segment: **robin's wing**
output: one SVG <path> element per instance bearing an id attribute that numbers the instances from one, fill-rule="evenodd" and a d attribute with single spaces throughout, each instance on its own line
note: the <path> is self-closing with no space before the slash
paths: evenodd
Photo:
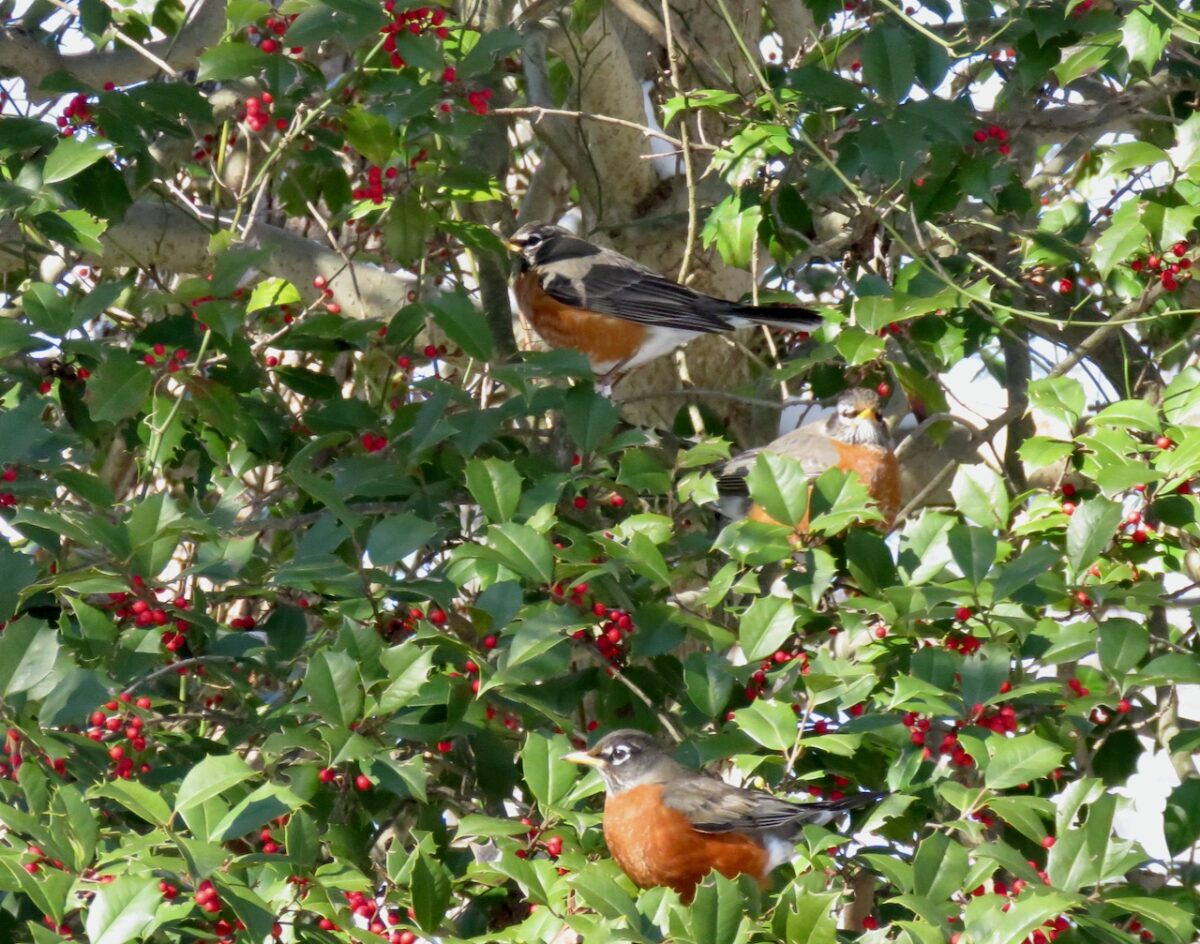
<path id="1" fill-rule="evenodd" d="M 736 308 L 735 304 L 715 299 L 668 279 L 618 253 L 575 240 L 538 269 L 543 289 L 550 297 L 564 305 L 603 313 L 639 323 L 700 332 L 729 331 L 735 324 L 722 315 Z"/>
<path id="2" fill-rule="evenodd" d="M 735 787 L 710 777 L 696 776 L 673 781 L 664 788 L 663 801 L 667 806 L 684 814 L 697 831 L 707 833 L 742 832 L 773 832 L 788 831 L 806 823 L 825 825 L 845 812 L 878 800 L 886 794 L 879 793 L 860 793 L 833 801 L 816 801 L 800 804 L 785 801 L 764 792 Z"/>
<path id="3" fill-rule="evenodd" d="M 834 441 L 819 428 L 824 424 L 811 424 L 792 431 L 764 446 L 751 449 L 729 459 L 719 470 L 717 486 L 720 492 L 727 494 L 747 494 L 745 476 L 753 467 L 760 452 L 770 452 L 787 456 L 798 461 L 806 473 L 815 476 L 838 464 L 840 457 Z"/>

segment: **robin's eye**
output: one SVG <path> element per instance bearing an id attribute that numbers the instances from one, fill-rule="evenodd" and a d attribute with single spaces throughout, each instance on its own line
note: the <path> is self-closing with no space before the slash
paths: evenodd
<path id="1" fill-rule="evenodd" d="M 631 753 L 630 749 L 624 745 L 617 745 L 611 749 L 610 759 L 613 764 L 619 764 L 628 759 Z"/>
<path id="2" fill-rule="evenodd" d="M 525 243 L 526 247 L 533 247 L 537 245 L 542 241 L 540 236 L 532 234 L 526 238 Z"/>

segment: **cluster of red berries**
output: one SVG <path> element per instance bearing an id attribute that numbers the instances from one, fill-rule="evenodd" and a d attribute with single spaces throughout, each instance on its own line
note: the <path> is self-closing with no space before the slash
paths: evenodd
<path id="1" fill-rule="evenodd" d="M 374 453 L 385 449 L 388 445 L 389 441 L 386 435 L 379 434 L 375 434 L 368 432 L 364 432 L 359 437 L 362 447 L 369 453 Z"/>
<path id="2" fill-rule="evenodd" d="M 284 854 L 284 848 L 273 832 L 271 826 L 264 826 L 259 832 L 260 851 L 265 854 Z M 286 826 L 289 817 L 288 813 L 274 819 L 274 824 L 278 829 Z"/>
<path id="3" fill-rule="evenodd" d="M 557 859 L 563 851 L 563 838 L 558 835 L 553 835 L 543 841 L 540 837 L 542 830 L 528 817 L 521 817 L 520 822 L 530 828 L 526 836 L 526 847 L 517 849 L 514 854 L 521 859 L 527 858 L 540 847 L 544 850 L 551 859 Z M 558 871 L 559 875 L 566 874 L 567 870 L 559 867 Z"/>
<path id="4" fill-rule="evenodd" d="M 1119 530 L 1135 544 L 1146 544 L 1154 532 L 1153 524 L 1145 521 L 1142 512 L 1136 509 L 1129 512 L 1124 519 Z"/>
<path id="5" fill-rule="evenodd" d="M 596 601 L 590 607 L 591 613 L 597 620 L 593 627 L 573 631 L 572 638 L 582 642 L 593 642 L 601 656 L 615 666 L 622 660 L 626 643 L 626 637 L 637 630 L 631 614 L 622 609 L 608 607 L 604 602 Z M 586 583 L 581 582 L 571 587 L 569 593 L 569 602 L 576 607 L 588 609 L 585 598 L 588 588 Z M 552 587 L 552 595 L 559 600 L 564 599 L 568 592 L 559 582 Z"/>
<path id="6" fill-rule="evenodd" d="M 15 729 L 8 729 L 0 746 L 0 752 L 3 756 L 0 760 L 0 779 L 11 779 L 16 780 L 19 770 L 25 759 L 22 746 L 25 742 L 20 732 Z M 58 758 L 51 760 L 48 755 L 42 754 L 48 766 L 61 776 L 66 776 L 66 762 L 64 758 Z"/>
<path id="7" fill-rule="evenodd" d="M 325 784 L 346 783 L 345 778 L 341 776 L 334 767 L 324 767 L 318 771 L 318 781 Z M 356 790 L 360 792 L 366 792 L 374 788 L 374 783 L 367 774 L 359 773 L 353 777 L 351 781 Z"/>
<path id="8" fill-rule="evenodd" d="M 17 468 L 9 466 L 5 468 L 0 475 L 0 480 L 4 483 L 11 483 L 16 481 L 18 477 Z M 13 507 L 17 502 L 17 498 L 12 492 L 6 491 L 0 491 L 0 507 Z"/>
<path id="9" fill-rule="evenodd" d="M 516 715 L 506 712 L 501 722 L 505 728 L 515 733 L 522 731 L 520 720 Z M 497 709 L 491 705 L 487 705 L 485 711 L 486 718 L 489 722 L 493 720 L 497 717 L 498 713 Z"/>
<path id="10" fill-rule="evenodd" d="M 116 621 L 131 620 L 138 628 L 164 627 L 173 622 L 173 629 L 165 629 L 161 637 L 162 645 L 170 652 L 175 652 L 185 644 L 185 635 L 191 626 L 185 619 L 172 617 L 157 598 L 169 592 L 164 587 L 148 588 L 143 578 L 134 575 L 131 579 L 132 592 L 121 591 L 107 593 L 107 600 L 100 604 L 101 608 L 111 609 Z M 190 604 L 186 597 L 178 594 L 170 603 L 177 610 L 187 610 Z"/>
<path id="11" fill-rule="evenodd" d="M 59 870 L 64 869 L 64 863 L 58 859 L 47 858 L 42 848 L 35 844 L 29 844 L 25 852 L 34 857 L 31 861 L 23 863 L 23 869 L 30 874 L 37 874 L 40 870 L 43 864 Z"/>
<path id="12" fill-rule="evenodd" d="M 437 39 L 444 40 L 449 37 L 449 28 L 444 25 L 448 12 L 442 7 L 431 8 L 427 6 L 398 10 L 396 0 L 385 0 L 384 8 L 393 18 L 393 22 L 380 31 L 386 34 L 392 35 L 407 31 L 417 36 L 431 30 Z"/>
<path id="13" fill-rule="evenodd" d="M 299 14 L 293 14 L 279 16 L 268 16 L 262 29 L 254 25 L 247 26 L 247 34 L 252 37 L 262 36 L 258 44 L 259 49 L 266 53 L 271 54 L 279 52 L 283 49 L 283 40 L 291 24 Z M 288 51 L 297 56 L 303 52 L 303 46 L 291 46 Z"/>
<path id="14" fill-rule="evenodd" d="M 270 92 L 263 92 L 260 97 L 253 96 L 246 98 L 244 110 L 238 113 L 236 120 L 245 123 L 250 130 L 255 133 L 261 132 L 271 124 L 271 113 L 273 109 L 274 99 Z M 278 131 L 284 131 L 288 126 L 288 118 L 278 117 L 274 121 L 274 125 Z"/>
<path id="15" fill-rule="evenodd" d="M 623 508 L 627 501 L 620 493 L 612 492 L 606 500 L 606 504 L 611 507 L 617 509 Z M 581 493 L 575 496 L 572 500 L 572 507 L 577 510 L 581 511 L 587 508 L 589 504 L 589 500 L 587 496 Z M 571 465 L 576 466 L 580 464 L 582 458 L 578 455 L 574 455 Z M 605 532 L 605 537 L 611 540 L 613 536 L 611 532 Z"/>
<path id="16" fill-rule="evenodd" d="M 201 307 L 208 303 L 220 300 L 216 295 L 203 295 L 193 299 L 190 303 L 192 310 L 192 316 L 200 330 L 208 331 L 208 324 L 200 318 L 201 313 Z M 239 300 L 245 296 L 245 289 L 239 287 L 230 294 L 227 300 Z M 210 272 L 204 277 L 208 281 L 212 282 L 213 276 Z"/>
<path id="17" fill-rule="evenodd" d="M 810 784 L 807 788 L 808 793 L 815 798 L 824 797 L 831 801 L 837 801 L 845 798 L 845 788 L 852 785 L 853 781 L 849 778 L 841 775 L 833 775 L 834 788 L 827 791 L 825 787 L 818 784 Z"/>
<path id="18" fill-rule="evenodd" d="M 902 722 L 910 731 L 909 739 L 913 745 L 922 748 L 922 757 L 927 760 L 933 759 L 935 749 L 929 744 L 932 722 L 930 718 L 924 717 L 915 712 L 908 712 L 902 717 Z M 937 748 L 939 754 L 948 755 L 951 763 L 955 766 L 964 768 L 973 766 L 975 762 L 958 740 L 957 731 L 950 731 L 942 736 Z M 963 721 L 960 719 L 955 722 L 955 729 L 963 727 Z"/>
<path id="19" fill-rule="evenodd" d="M 1179 241 L 1173 245 L 1170 251 L 1177 259 L 1173 262 L 1168 261 L 1165 254 L 1150 253 L 1145 259 L 1139 257 L 1132 260 L 1129 265 L 1134 272 L 1143 273 L 1148 283 L 1157 280 L 1165 291 L 1174 291 L 1178 289 L 1181 282 L 1191 278 L 1190 270 L 1194 262 L 1187 256 L 1190 247 L 1186 241 Z"/>
<path id="20" fill-rule="evenodd" d="M 404 920 L 404 916 L 398 909 L 382 907 L 374 900 L 362 892 L 343 892 L 348 907 L 354 916 L 366 923 L 366 929 L 371 933 L 382 938 L 386 938 L 387 944 L 413 944 L 417 939 L 414 932 L 396 927 Z M 333 931 L 339 930 L 336 924 L 326 918 L 320 918 L 318 925 L 322 930 Z M 411 921 L 416 917 L 412 909 L 408 909 L 407 916 Z"/>
<path id="21" fill-rule="evenodd" d="M 42 920 L 43 924 L 53 932 L 62 937 L 71 938 L 74 933 L 72 928 L 68 924 L 64 923 L 56 924 L 54 920 L 48 915 L 43 915 Z"/>
<path id="22" fill-rule="evenodd" d="M 222 905 L 218 892 L 211 880 L 205 878 L 198 886 L 194 895 L 195 902 L 202 910 L 210 914 L 215 914 L 220 912 Z"/>
<path id="23" fill-rule="evenodd" d="M 230 920 L 222 918 L 213 922 L 210 929 L 216 936 L 216 944 L 237 944 L 236 932 L 245 930 L 245 924 L 238 919 Z"/>
<path id="24" fill-rule="evenodd" d="M 367 180 L 365 186 L 353 188 L 352 195 L 355 200 L 368 200 L 377 205 L 383 204 L 385 190 L 383 180 L 394 181 L 398 174 L 398 168 L 390 165 L 385 172 L 379 165 L 370 165 L 367 170 Z"/>
<path id="25" fill-rule="evenodd" d="M 975 143 L 984 144 L 990 141 L 996 142 L 996 151 L 1002 155 L 1008 155 L 1011 151 L 1011 147 L 1008 141 L 1009 135 L 1007 130 L 997 124 L 991 124 L 985 129 L 977 129 L 972 136 Z"/>
<path id="26" fill-rule="evenodd" d="M 791 652 L 781 649 L 761 661 L 759 668 L 753 672 L 745 689 L 745 696 L 748 701 L 752 702 L 761 696 L 769 681 L 768 674 L 772 669 L 785 666 L 793 660 L 799 661 L 802 675 L 809 675 L 810 667 L 808 661 L 808 654 L 803 651 Z"/>
<path id="27" fill-rule="evenodd" d="M 1017 733 L 1018 727 L 1015 709 L 1010 705 L 992 706 L 985 709 L 979 705 L 975 705 L 973 714 L 972 723 L 989 729 L 998 734 Z"/>
<path id="28" fill-rule="evenodd" d="M 113 774 L 117 777 L 126 780 L 132 779 L 135 769 L 142 774 L 150 772 L 151 766 L 143 760 L 139 765 L 130 754 L 145 754 L 150 744 L 144 734 L 144 720 L 140 715 L 126 707 L 132 702 L 138 710 L 147 711 L 151 709 L 152 703 L 149 697 L 141 696 L 134 702 L 130 693 L 124 692 L 90 714 L 86 736 L 94 742 L 108 744 L 108 754 L 113 766 Z"/>
<path id="29" fill-rule="evenodd" d="M 896 336 L 903 333 L 904 326 L 898 322 L 892 322 L 877 331 L 878 336 L 883 337 L 890 335 Z"/>
<path id="30" fill-rule="evenodd" d="M 397 613 L 389 617 L 382 634 L 390 641 L 394 642 L 415 631 L 417 625 L 420 620 L 426 619 L 435 627 L 443 627 L 448 621 L 448 614 L 440 608 L 431 607 L 427 613 L 416 607 L 412 607 L 406 613 Z"/>
<path id="31" fill-rule="evenodd" d="M 332 300 L 335 294 L 328 284 L 328 280 L 322 275 L 316 275 L 313 280 L 313 287 L 320 291 L 325 309 L 329 314 L 336 315 L 341 315 L 341 308 L 340 304 Z M 285 323 L 289 322 L 285 315 Z"/>
<path id="32" fill-rule="evenodd" d="M 93 117 L 88 104 L 86 94 L 75 94 L 68 103 L 62 115 L 55 120 L 64 138 L 73 136 L 77 128 L 89 125 Z"/>
<path id="33" fill-rule="evenodd" d="M 172 353 L 167 361 L 166 368 L 167 373 L 175 373 L 180 369 L 189 356 L 187 349 L 179 348 Z M 142 359 L 147 366 L 156 366 L 161 358 L 167 356 L 165 345 L 161 343 L 154 343 L 152 351 L 145 354 Z"/>
<path id="34" fill-rule="evenodd" d="M 194 146 L 193 161 L 198 164 L 202 163 L 215 153 L 216 136 L 211 133 L 206 133 Z M 226 139 L 228 147 L 236 146 L 238 138 L 236 132 L 231 132 Z"/>
<path id="35" fill-rule="evenodd" d="M 952 632 L 945 637 L 943 643 L 945 649 L 956 652 L 966 657 L 976 653 L 982 647 L 982 641 L 976 636 L 969 634 Z"/>
<path id="36" fill-rule="evenodd" d="M 481 116 L 487 114 L 489 110 L 489 103 L 493 93 L 490 88 L 484 88 L 479 90 L 469 92 L 467 98 L 469 105 L 476 114 Z"/>

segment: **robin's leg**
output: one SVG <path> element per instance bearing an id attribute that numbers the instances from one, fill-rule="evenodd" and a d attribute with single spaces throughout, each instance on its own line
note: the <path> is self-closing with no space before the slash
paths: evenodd
<path id="1" fill-rule="evenodd" d="M 626 372 L 626 366 L 632 359 L 633 355 L 619 361 L 607 371 L 597 377 L 596 382 L 602 395 L 612 400 L 613 388 Z"/>

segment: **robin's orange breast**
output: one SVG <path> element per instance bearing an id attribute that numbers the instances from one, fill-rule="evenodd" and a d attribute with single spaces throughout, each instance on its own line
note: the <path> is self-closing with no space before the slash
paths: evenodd
<path id="1" fill-rule="evenodd" d="M 839 456 L 838 467 L 844 471 L 856 473 L 866 487 L 870 495 L 878 504 L 887 528 L 891 527 L 900 508 L 901 494 L 901 479 L 898 461 L 891 450 L 872 446 L 851 445 L 834 440 Z"/>
<path id="2" fill-rule="evenodd" d="M 555 348 L 571 348 L 581 351 L 594 365 L 626 361 L 638 352 L 645 340 L 646 328 L 638 323 L 603 314 L 563 305 L 546 294 L 534 272 L 526 271 L 515 279 L 514 291 L 520 310 L 547 344 Z"/>
<path id="3" fill-rule="evenodd" d="M 884 530 L 890 530 L 900 507 L 901 495 L 901 479 L 898 461 L 891 450 L 877 447 L 853 445 L 830 439 L 838 454 L 837 468 L 857 475 L 866 487 L 870 496 L 878 505 L 885 520 L 878 525 Z M 754 504 L 747 515 L 750 520 L 779 525 L 761 506 Z M 808 530 L 809 517 L 807 513 L 795 528 L 802 533 Z M 811 500 L 811 484 L 808 492 Z"/>
<path id="4" fill-rule="evenodd" d="M 685 815 L 662 803 L 662 784 L 647 784 L 607 797 L 604 813 L 604 835 L 611 853 L 626 874 L 640 887 L 668 886 L 677 891 L 685 901 L 691 901 L 696 886 L 711 869 L 730 878 L 747 873 L 765 884 L 769 856 L 765 847 L 753 837 L 739 833 L 706 834 L 695 830 Z"/>

